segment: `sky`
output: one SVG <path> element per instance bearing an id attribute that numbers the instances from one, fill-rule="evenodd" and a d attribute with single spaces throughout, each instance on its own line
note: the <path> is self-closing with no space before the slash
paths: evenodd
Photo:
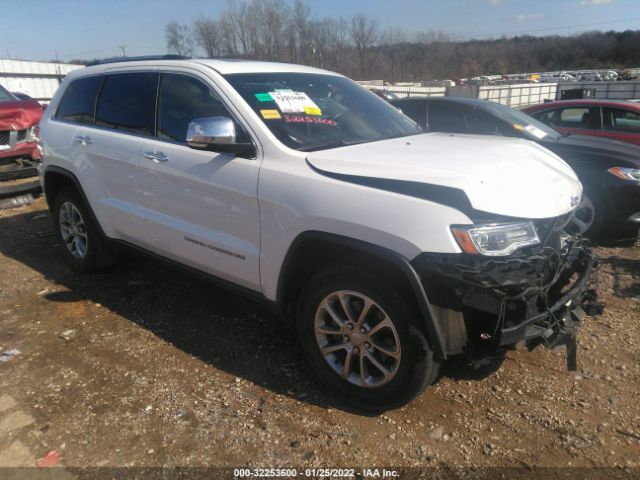
<path id="1" fill-rule="evenodd" d="M 125 45 L 126 55 L 145 55 L 166 53 L 164 34 L 164 26 L 172 20 L 189 24 L 201 15 L 217 18 L 227 5 L 227 0 L 0 0 L 0 57 L 28 60 L 49 60 L 57 58 L 61 60 L 103 58 L 122 54 L 119 45 Z M 409 31 L 437 30 L 452 34 L 461 40 L 473 38 L 491 38 L 521 34 L 547 35 L 552 34 L 572 34 L 590 30 L 613 30 L 640 29 L 640 0 L 386 0 L 306 0 L 313 13 L 319 17 L 348 17 L 360 13 L 377 20 L 381 27 L 401 27 Z"/>

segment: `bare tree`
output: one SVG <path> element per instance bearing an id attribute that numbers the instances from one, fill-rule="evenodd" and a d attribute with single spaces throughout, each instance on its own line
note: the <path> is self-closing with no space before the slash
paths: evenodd
<path id="1" fill-rule="evenodd" d="M 218 23 L 210 18 L 200 17 L 194 23 L 194 35 L 196 43 L 205 51 L 207 58 L 213 58 L 221 55 L 220 27 Z"/>
<path id="2" fill-rule="evenodd" d="M 201 17 L 190 26 L 172 22 L 166 26 L 167 49 L 172 52 L 191 56 L 195 44 L 209 56 L 242 56 L 248 58 L 295 62 L 334 70 L 356 78 L 413 81 L 467 77 L 485 74 L 497 74 L 568 69 L 626 67 L 640 64 L 640 31 L 610 32 L 590 32 L 575 36 L 521 37 L 463 41 L 440 31 L 423 31 L 413 35 L 400 28 L 388 28 L 382 33 L 376 21 L 363 15 L 358 15 L 350 19 L 315 17 L 306 0 L 237 0 L 228 0 L 228 6 L 217 19 Z"/>
<path id="3" fill-rule="evenodd" d="M 360 14 L 353 17 L 351 21 L 351 37 L 356 49 L 359 61 L 360 77 L 364 79 L 365 73 L 365 65 L 367 50 L 377 42 L 379 33 L 378 32 L 378 25 L 376 21 L 368 18 Z"/>
<path id="4" fill-rule="evenodd" d="M 289 40 L 292 47 L 293 61 L 301 63 L 309 63 L 312 52 L 311 40 L 309 34 L 309 25 L 311 14 L 309 6 L 305 4 L 303 0 L 295 0 L 294 3 L 291 16 L 291 35 Z"/>
<path id="5" fill-rule="evenodd" d="M 286 41 L 286 33 L 287 25 L 290 20 L 290 8 L 281 0 L 262 0 L 262 23 L 263 27 L 262 32 L 262 40 L 264 55 L 267 60 L 283 60 L 286 55 L 285 49 Z"/>
<path id="6" fill-rule="evenodd" d="M 405 31 L 399 27 L 394 27 L 387 29 L 384 36 L 385 40 L 385 56 L 388 60 L 390 72 L 389 73 L 391 82 L 395 82 L 398 78 L 402 78 L 402 71 L 400 71 L 403 65 L 401 53 L 407 38 Z"/>
<path id="7" fill-rule="evenodd" d="M 174 21 L 168 24 L 165 28 L 165 34 L 167 46 L 167 50 L 184 56 L 191 56 L 193 53 L 193 39 L 190 28 L 186 25 L 178 23 Z"/>
<path id="8" fill-rule="evenodd" d="M 327 66 L 337 71 L 346 73 L 347 57 L 350 52 L 351 46 L 349 42 L 350 38 L 348 21 L 341 17 L 337 19 L 327 18 L 323 20 L 323 27 L 327 35 L 326 55 L 327 57 Z"/>

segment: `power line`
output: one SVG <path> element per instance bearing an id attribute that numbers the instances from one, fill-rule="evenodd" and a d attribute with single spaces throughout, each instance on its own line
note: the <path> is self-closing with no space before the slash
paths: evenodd
<path id="1" fill-rule="evenodd" d="M 513 35 L 522 35 L 539 32 L 548 31 L 582 28 L 601 25 L 621 23 L 640 20 L 640 17 L 634 17 L 625 19 L 601 22 L 597 22 L 586 24 L 582 24 L 568 25 L 556 27 L 550 27 L 530 30 L 515 32 L 517 31 L 488 34 L 480 34 L 476 35 L 472 34 L 462 35 L 459 37 L 466 38 L 470 38 L 475 39 L 475 38 L 498 37 Z"/>

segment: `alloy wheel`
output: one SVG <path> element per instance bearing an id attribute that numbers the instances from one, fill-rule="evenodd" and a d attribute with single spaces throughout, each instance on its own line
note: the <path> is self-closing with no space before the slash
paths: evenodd
<path id="1" fill-rule="evenodd" d="M 579 233 L 583 234 L 589 230 L 593 226 L 595 219 L 595 208 L 591 200 L 585 195 L 583 195 L 581 203 L 577 208 L 571 221 L 571 223 L 575 226 Z"/>
<path id="2" fill-rule="evenodd" d="M 316 311 L 314 325 L 315 339 L 324 359 L 335 372 L 351 384 L 367 388 L 377 388 L 391 381 L 397 373 L 401 358 L 401 350 L 398 332 L 392 320 L 376 302 L 364 294 L 353 291 L 342 290 L 331 293 L 323 299 Z"/>
<path id="3" fill-rule="evenodd" d="M 73 203 L 67 201 L 61 205 L 59 213 L 59 223 L 61 235 L 64 243 L 66 247 L 73 257 L 80 259 L 85 257 L 87 253 L 88 241 L 88 237 L 86 225 L 81 213 Z"/>

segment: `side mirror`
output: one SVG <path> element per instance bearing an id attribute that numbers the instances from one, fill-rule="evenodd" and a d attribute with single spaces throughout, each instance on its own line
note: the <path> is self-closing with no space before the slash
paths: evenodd
<path id="1" fill-rule="evenodd" d="M 239 155 L 255 152 L 253 143 L 240 143 L 236 142 L 236 134 L 235 123 L 230 118 L 224 117 L 206 117 L 195 119 L 189 123 L 187 130 L 187 135 L 186 142 L 189 147 L 194 149 L 225 153 L 229 153 Z"/>

